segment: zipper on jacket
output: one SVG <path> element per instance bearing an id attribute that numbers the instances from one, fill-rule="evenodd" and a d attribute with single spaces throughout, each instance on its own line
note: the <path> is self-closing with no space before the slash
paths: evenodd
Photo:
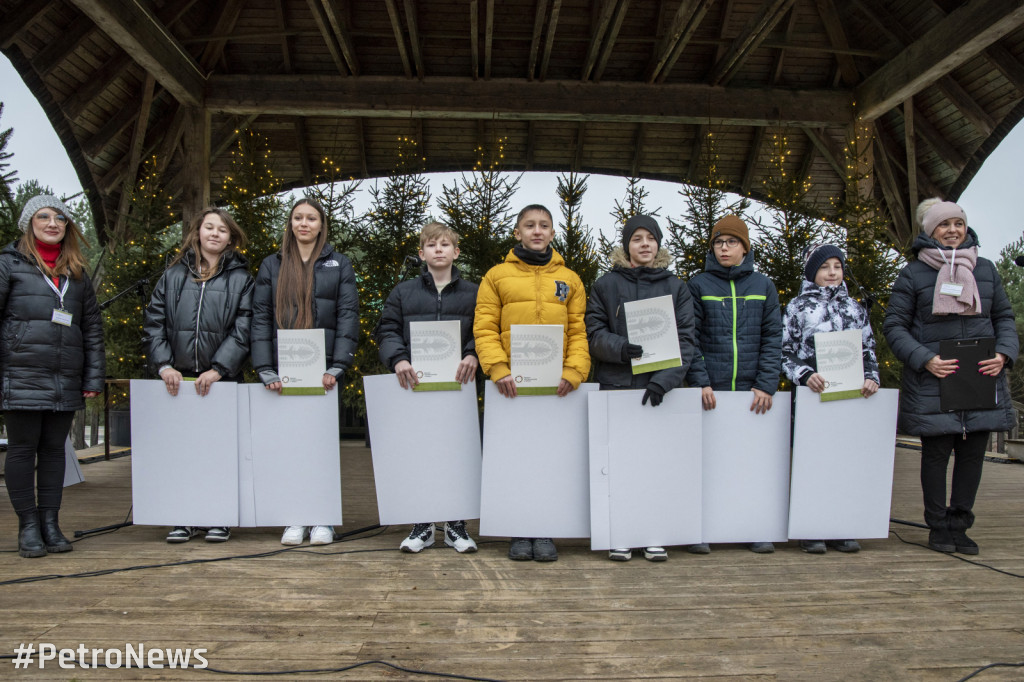
<path id="1" fill-rule="evenodd" d="M 737 303 L 735 281 L 730 279 L 730 284 L 732 296 L 732 313 L 733 317 L 732 324 L 733 365 L 732 386 L 731 390 L 736 391 L 736 382 L 738 371 L 738 353 L 737 330 Z"/>
<path id="2" fill-rule="evenodd" d="M 195 373 L 199 374 L 198 350 L 200 327 L 201 312 L 205 290 L 206 281 L 201 283 L 199 301 L 197 309 L 194 346 L 194 359 Z"/>

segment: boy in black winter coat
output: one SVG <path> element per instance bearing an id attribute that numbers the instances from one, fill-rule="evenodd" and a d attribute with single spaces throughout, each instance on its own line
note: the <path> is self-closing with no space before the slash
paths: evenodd
<path id="1" fill-rule="evenodd" d="M 694 301 L 697 342 L 697 351 L 686 378 L 687 385 L 701 387 L 704 410 L 716 408 L 715 391 L 752 391 L 751 411 L 762 414 L 770 410 L 781 372 L 783 327 L 777 288 L 766 276 L 754 271 L 747 224 L 737 216 L 729 214 L 717 221 L 712 230 L 712 242 L 704 271 L 688 282 Z M 772 553 L 775 547 L 769 542 L 755 542 L 750 545 L 751 552 Z M 711 549 L 705 542 L 687 547 L 691 553 L 707 554 Z"/>
<path id="2" fill-rule="evenodd" d="M 453 263 L 459 254 L 457 232 L 440 223 L 432 221 L 421 231 L 419 255 L 425 266 L 420 277 L 399 283 L 388 296 L 375 333 L 381 361 L 396 374 L 402 388 L 411 389 L 419 383 L 416 372 L 411 363 L 411 345 L 410 322 L 457 320 L 460 324 L 463 357 L 456 372 L 456 379 L 464 385 L 473 379 L 478 367 L 473 330 L 477 285 L 462 278 Z M 461 553 L 477 552 L 477 546 L 466 530 L 464 520 L 445 522 L 445 543 Z M 435 529 L 432 523 L 415 523 L 411 532 L 401 543 L 400 549 L 405 552 L 416 553 L 433 544 Z"/>
<path id="3" fill-rule="evenodd" d="M 667 392 L 682 385 L 694 351 L 694 316 L 690 292 L 686 284 L 667 269 L 670 259 L 668 252 L 661 248 L 662 232 L 656 220 L 652 216 L 636 215 L 627 220 L 622 231 L 622 246 L 614 249 L 611 256 L 613 269 L 594 283 L 588 303 L 585 320 L 591 357 L 594 362 L 594 378 L 602 389 L 646 389 L 641 403 L 658 406 Z M 623 303 L 669 295 L 673 298 L 681 361 L 681 366 L 633 375 L 630 359 L 642 357 L 643 346 L 629 343 Z M 653 561 L 662 561 L 668 558 L 664 547 L 644 547 L 644 558 Z M 618 548 L 609 551 L 609 559 L 617 561 L 628 561 L 632 555 L 631 548 Z"/>

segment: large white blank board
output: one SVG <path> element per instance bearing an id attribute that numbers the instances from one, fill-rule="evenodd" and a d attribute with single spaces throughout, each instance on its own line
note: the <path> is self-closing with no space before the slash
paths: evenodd
<path id="1" fill-rule="evenodd" d="M 716 409 L 703 412 L 702 431 L 703 440 L 702 474 L 703 478 L 702 521 L 702 541 L 710 543 L 723 542 L 783 542 L 787 540 L 790 460 L 790 393 L 775 393 L 770 411 L 760 415 L 750 410 L 754 394 L 750 391 L 715 391 Z"/>
<path id="2" fill-rule="evenodd" d="M 363 377 L 363 381 L 380 524 L 398 524 L 478 518 L 480 513 L 481 443 L 476 388 L 474 383 L 463 385 L 459 391 L 430 391 L 418 392 L 402 388 L 394 374 Z"/>
<path id="3" fill-rule="evenodd" d="M 206 396 L 197 396 L 193 382 L 182 382 L 177 396 L 171 396 L 161 380 L 131 380 L 130 384 L 131 410 L 133 521 L 136 525 L 206 526 L 235 526 L 238 522 L 238 449 L 236 424 L 238 384 L 215 382 Z"/>
<path id="4" fill-rule="evenodd" d="M 481 535 L 524 537 L 589 537 L 590 523 L 587 393 L 598 388 L 596 384 L 581 384 L 578 389 L 561 398 L 555 395 L 522 395 L 511 399 L 503 397 L 489 380 L 485 387 L 485 409 L 480 528 Z"/>
<path id="5" fill-rule="evenodd" d="M 882 388 L 873 397 L 824 402 L 807 387 L 798 387 L 793 445 L 793 467 L 788 536 L 795 539 L 883 538 L 888 537 L 899 390 Z"/>
<path id="6" fill-rule="evenodd" d="M 322 395 L 280 395 L 261 386 L 251 384 L 247 386 L 249 394 L 249 427 L 251 438 L 252 489 L 243 493 L 247 497 L 251 491 L 256 526 L 319 525 L 342 524 L 342 513 L 337 389 Z"/>
<path id="7" fill-rule="evenodd" d="M 666 394 L 664 401 L 657 407 L 642 404 L 643 390 L 613 391 L 594 391 L 589 394 L 589 417 L 591 548 L 597 550 L 617 548 L 694 544 L 701 540 L 701 393 L 699 389 L 675 389 Z"/>

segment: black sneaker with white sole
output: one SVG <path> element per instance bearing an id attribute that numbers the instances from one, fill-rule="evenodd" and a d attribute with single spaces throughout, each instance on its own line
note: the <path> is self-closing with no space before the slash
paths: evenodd
<path id="1" fill-rule="evenodd" d="M 472 553 L 477 551 L 477 546 L 475 542 L 468 534 L 464 520 L 454 521 L 446 522 L 444 527 L 445 541 L 446 545 L 453 548 L 460 553 Z"/>
<path id="2" fill-rule="evenodd" d="M 434 545 L 434 535 L 435 529 L 433 523 L 423 523 L 421 524 L 415 524 L 409 535 L 404 539 L 400 545 L 401 551 L 409 553 L 419 553 L 422 549 Z"/>

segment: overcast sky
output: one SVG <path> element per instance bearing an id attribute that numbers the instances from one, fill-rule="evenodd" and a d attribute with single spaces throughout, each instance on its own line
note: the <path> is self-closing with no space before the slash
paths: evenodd
<path id="1" fill-rule="evenodd" d="M 6 151 L 13 152 L 12 169 L 17 171 L 19 182 L 34 179 L 52 187 L 59 195 L 69 196 L 81 191 L 81 186 L 64 150 L 44 113 L 6 57 L 0 55 L 0 100 L 5 104 L 0 129 L 14 128 L 14 135 Z M 1018 125 L 988 159 L 958 201 L 967 213 L 970 225 L 979 233 L 982 255 L 995 260 L 1001 248 L 1021 237 L 1024 221 L 1014 212 L 1021 202 L 1014 198 L 1021 189 L 1020 161 L 1024 156 L 1024 128 Z M 590 175 L 583 205 L 583 218 L 595 231 L 603 229 L 607 235 L 613 222 L 609 215 L 616 199 L 622 199 L 627 181 L 620 177 Z M 556 173 L 528 173 L 523 176 L 513 207 L 530 203 L 543 203 L 557 213 Z M 661 207 L 661 216 L 678 216 L 683 210 L 678 183 L 644 181 L 650 192 L 649 207 Z M 431 174 L 432 196 L 437 197 L 443 184 L 451 181 L 452 174 Z M 369 192 L 361 192 L 358 208 L 365 209 L 369 202 Z"/>

